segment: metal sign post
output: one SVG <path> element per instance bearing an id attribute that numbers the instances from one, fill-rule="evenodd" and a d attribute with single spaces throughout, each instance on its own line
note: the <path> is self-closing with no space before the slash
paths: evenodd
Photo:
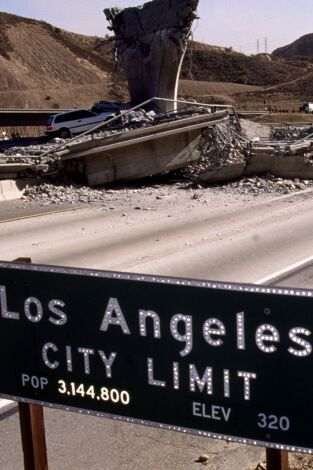
<path id="1" fill-rule="evenodd" d="M 43 407 L 41 406 L 21 402 L 18 404 L 21 436 L 24 459 L 24 470 L 48 470 L 48 464 L 46 444 L 44 420 Z M 13 262 L 24 264 L 31 264 L 31 258 L 18 258 Z"/>
<path id="2" fill-rule="evenodd" d="M 312 452 L 313 388 L 313 291 L 171 278 L 1 262 L 0 267 L 0 355 L 9 359 L 0 363 L 0 393 L 4 398 L 136 423 L 269 448 L 268 461 L 271 470 L 286 470 L 286 455 L 279 451 Z"/>
<path id="3" fill-rule="evenodd" d="M 41 406 L 24 403 L 19 403 L 19 413 L 21 434 L 24 459 L 24 466 L 25 470 L 48 470 L 48 466 L 46 445 L 44 421 L 43 411 L 43 407 Z"/>
<path id="4" fill-rule="evenodd" d="M 289 466 L 288 465 L 288 452 L 270 449 L 266 449 L 266 454 L 267 470 L 288 470 Z"/>

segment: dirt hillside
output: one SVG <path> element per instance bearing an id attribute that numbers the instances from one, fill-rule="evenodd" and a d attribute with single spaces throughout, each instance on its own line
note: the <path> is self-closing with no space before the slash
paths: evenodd
<path id="1" fill-rule="evenodd" d="M 111 38 L 92 37 L 71 33 L 44 22 L 25 18 L 5 13 L 0 13 L 0 107 L 38 107 L 47 108 L 82 107 L 89 106 L 99 99 L 120 100 L 128 100 L 127 86 L 123 72 L 119 64 L 113 60 L 113 42 Z M 268 102 L 283 107 L 298 107 L 300 101 L 308 101 L 313 93 L 312 84 L 313 60 L 308 57 L 283 59 L 275 55 L 263 54 L 248 56 L 235 52 L 230 48 L 223 48 L 190 41 L 183 65 L 179 96 L 187 98 L 194 98 L 207 102 L 232 103 L 244 108 L 263 108 Z"/>
<path id="2" fill-rule="evenodd" d="M 102 38 L 90 37 L 68 33 L 43 22 L 36 21 L 7 14 L 0 13 L 0 106 L 59 107 L 86 106 L 92 103 L 97 99 L 112 98 L 111 73 L 113 68 L 111 54 L 112 47 L 109 41 Z M 98 46 L 102 46 L 101 55 L 97 50 Z"/>

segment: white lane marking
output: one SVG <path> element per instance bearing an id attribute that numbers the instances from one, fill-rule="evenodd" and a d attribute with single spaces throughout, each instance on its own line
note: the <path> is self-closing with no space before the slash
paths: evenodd
<path id="1" fill-rule="evenodd" d="M 273 202 L 281 200 L 286 199 L 299 195 L 301 195 L 313 192 L 313 189 L 306 189 L 304 190 L 296 191 L 288 194 L 286 195 L 279 196 L 275 198 L 271 199 L 268 200 L 270 201 L 263 201 L 266 202 Z"/>
<path id="2" fill-rule="evenodd" d="M 263 278 L 259 280 L 254 282 L 254 284 L 264 284 L 276 278 L 280 277 L 301 267 L 303 267 L 307 264 L 311 263 L 313 260 L 313 256 L 309 257 L 301 260 L 289 266 Z"/>

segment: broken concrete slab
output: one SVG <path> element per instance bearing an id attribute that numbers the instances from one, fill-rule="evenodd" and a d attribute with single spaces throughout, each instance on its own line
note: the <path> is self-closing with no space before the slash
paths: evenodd
<path id="1" fill-rule="evenodd" d="M 252 155 L 248 157 L 244 174 L 246 176 L 254 176 L 263 175 L 267 173 L 284 178 L 298 178 L 313 179 L 313 161 L 302 156 L 284 156 L 275 154 L 273 155 L 259 154 L 261 155 Z"/>
<path id="2" fill-rule="evenodd" d="M 124 9 L 110 8 L 104 10 L 107 19 L 110 23 L 110 28 L 115 32 L 116 46 L 116 51 L 121 58 L 128 82 L 132 105 L 136 105 L 154 97 L 159 97 L 177 100 L 178 80 L 182 62 L 186 50 L 188 37 L 190 36 L 192 22 L 196 17 L 196 10 L 199 0 L 155 0 L 138 7 L 133 7 Z M 158 102 L 159 111 L 168 111 L 175 109 L 175 103 L 169 102 Z"/>
<path id="3" fill-rule="evenodd" d="M 248 156 L 245 162 L 229 163 L 219 167 L 208 167 L 198 175 L 197 179 L 201 183 L 206 185 L 224 183 L 234 181 L 243 177 L 249 177 L 260 176 L 270 174 L 277 177 L 295 179 L 295 178 L 304 179 L 313 179 L 313 161 L 302 156 L 294 156 L 290 155 L 286 156 L 277 154 L 265 154 L 252 155 Z"/>
<path id="4" fill-rule="evenodd" d="M 224 183 L 227 181 L 232 181 L 236 180 L 240 178 L 245 174 L 246 165 L 243 161 L 238 163 L 235 163 L 223 166 L 219 168 L 214 167 L 213 169 L 209 167 L 202 172 L 198 176 L 198 181 L 202 183 L 209 184 L 217 184 Z"/>
<path id="5" fill-rule="evenodd" d="M 196 161 L 201 157 L 198 149 L 202 136 L 202 130 L 219 123 L 228 120 L 228 112 L 223 111 L 217 113 L 198 115 L 168 122 L 150 127 L 131 130 L 92 141 L 72 144 L 58 153 L 58 157 L 66 167 L 67 171 L 73 174 L 83 173 L 89 185 L 92 186 L 114 182 L 131 180 L 162 173 L 172 170 L 182 168 L 192 162 Z"/>

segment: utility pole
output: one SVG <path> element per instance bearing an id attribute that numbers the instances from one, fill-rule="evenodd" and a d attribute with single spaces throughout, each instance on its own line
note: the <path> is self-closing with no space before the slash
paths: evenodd
<path id="1" fill-rule="evenodd" d="M 268 52 L 268 39 L 267 36 L 264 40 L 264 45 L 266 55 Z"/>
<path id="2" fill-rule="evenodd" d="M 257 54 L 261 53 L 260 52 L 260 41 L 261 40 L 257 39 Z"/>

